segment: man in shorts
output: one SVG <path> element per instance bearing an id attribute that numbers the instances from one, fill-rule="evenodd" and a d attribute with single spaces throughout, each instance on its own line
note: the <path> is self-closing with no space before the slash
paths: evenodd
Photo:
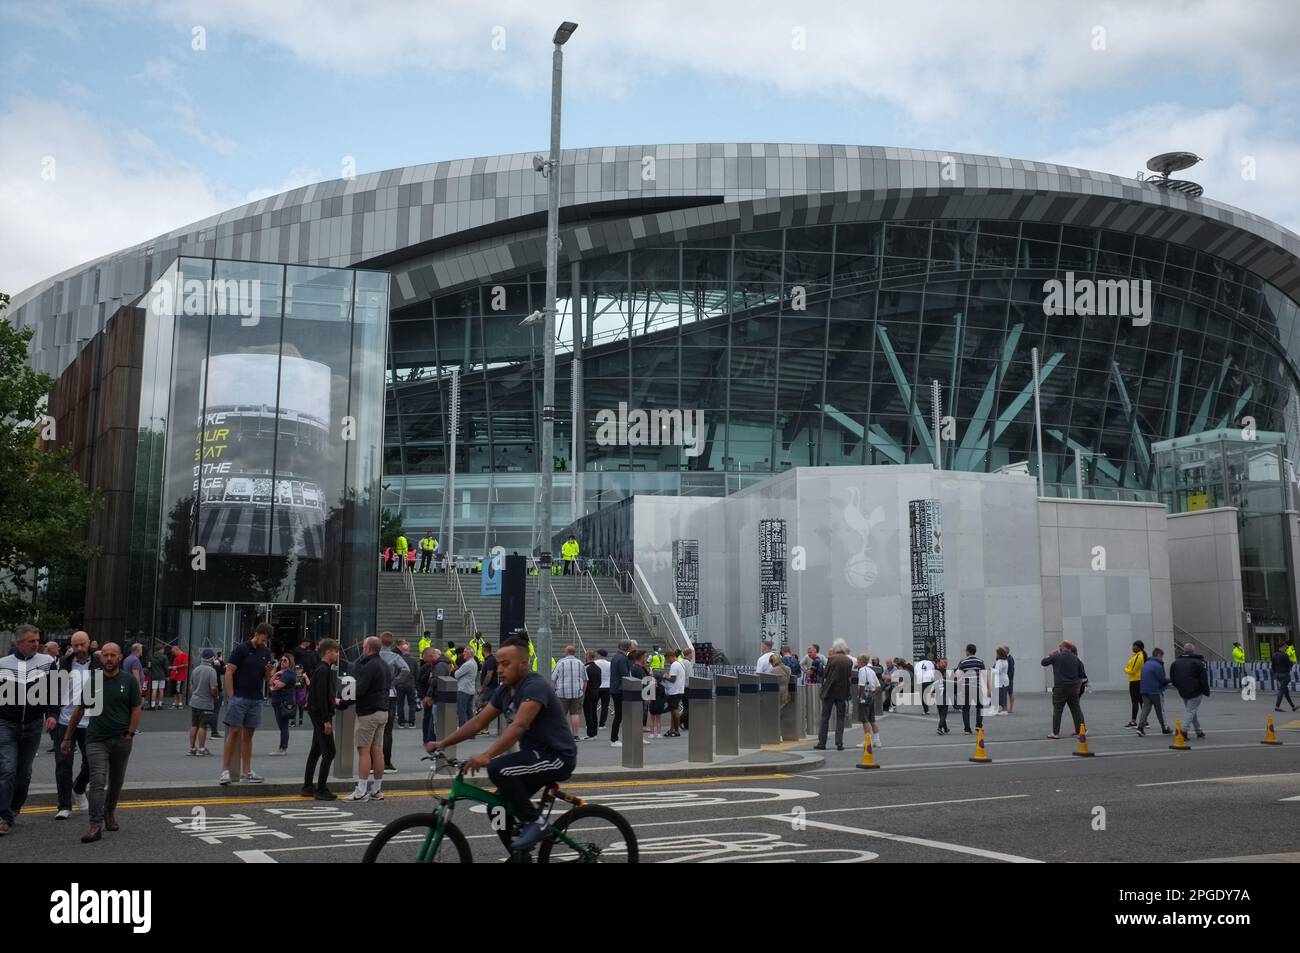
<path id="1" fill-rule="evenodd" d="M 354 739 L 358 754 L 357 788 L 346 799 L 352 801 L 383 800 L 382 781 L 385 769 L 384 754 L 384 737 L 390 714 L 390 689 L 394 680 L 393 670 L 381 656 L 382 643 L 379 637 L 371 636 L 363 641 L 363 654 L 355 669 L 355 701 L 356 713 Z M 373 768 L 374 779 L 369 779 Z"/>
<path id="2" fill-rule="evenodd" d="M 268 646 L 274 630 L 269 623 L 258 623 L 250 639 L 235 646 L 227 663 L 224 676 L 226 695 L 229 700 L 223 720 L 228 729 L 223 750 L 223 768 L 219 780 L 220 785 L 229 785 L 231 781 L 231 766 L 238 749 L 243 769 L 238 780 L 249 783 L 260 783 L 265 779 L 252 771 L 252 745 L 254 732 L 259 725 L 263 701 L 263 688 L 269 684 L 274 672 L 274 663 Z"/>
<path id="3" fill-rule="evenodd" d="M 217 672 L 212 663 L 215 654 L 213 649 L 205 647 L 202 651 L 202 663 L 195 669 L 191 683 L 191 692 L 189 703 L 191 714 L 191 725 L 189 731 L 189 745 L 188 756 L 208 756 L 206 746 L 208 724 L 213 712 L 216 698 L 219 693 Z"/>
<path id="4" fill-rule="evenodd" d="M 521 827 L 509 846 L 521 850 L 531 847 L 541 839 L 545 826 L 530 798 L 544 786 L 568 779 L 576 766 L 576 749 L 562 704 L 544 676 L 530 671 L 528 642 L 522 637 L 510 637 L 498 651 L 500 684 L 489 703 L 468 723 L 425 747 L 431 752 L 474 738 L 504 713 L 509 726 L 486 751 L 466 759 L 465 770 L 471 774 L 486 766 L 491 779 Z M 521 750 L 509 754 L 517 742 Z M 572 659 L 581 668 L 581 661 Z"/>
<path id="5" fill-rule="evenodd" d="M 572 737 L 576 741 L 582 740 L 579 730 L 579 717 L 582 713 L 587 679 L 585 667 L 575 654 L 576 650 L 575 645 L 567 645 L 564 650 L 564 654 L 552 673 L 552 680 L 555 692 L 562 708 L 569 719 Z"/>

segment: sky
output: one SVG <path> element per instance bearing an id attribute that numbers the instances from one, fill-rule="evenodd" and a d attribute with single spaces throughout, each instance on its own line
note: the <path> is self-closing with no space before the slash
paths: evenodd
<path id="1" fill-rule="evenodd" d="M 551 34 L 564 18 L 580 23 L 565 51 L 563 145 L 568 148 L 604 145 L 730 141 L 845 143 L 1004 155 L 1134 176 L 1155 153 L 1186 149 L 1205 161 L 1182 175 L 1204 184 L 1206 195 L 1300 231 L 1300 3 L 1295 0 L 951 0 L 821 2 L 597 0 L 453 3 L 422 0 L 0 0 L 0 290 L 15 293 L 59 271 L 257 198 L 316 181 L 441 160 L 544 149 L 548 142 Z"/>

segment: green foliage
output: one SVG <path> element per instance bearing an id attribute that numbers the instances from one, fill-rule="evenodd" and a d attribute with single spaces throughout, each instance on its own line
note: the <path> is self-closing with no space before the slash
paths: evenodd
<path id="1" fill-rule="evenodd" d="M 100 501 L 85 487 L 70 463 L 70 450 L 54 448 L 44 405 L 53 382 L 49 375 L 36 373 L 27 362 L 32 330 L 19 331 L 3 316 L 11 298 L 0 292 L 0 630 L 10 630 L 22 622 L 32 622 L 45 630 L 65 626 L 70 615 L 81 610 L 85 558 L 92 553 L 83 541 L 84 529 Z"/>
<path id="2" fill-rule="evenodd" d="M 391 545 L 395 547 L 397 537 L 403 533 L 403 519 L 401 511 L 385 509 L 382 510 L 380 532 L 381 548 Z"/>

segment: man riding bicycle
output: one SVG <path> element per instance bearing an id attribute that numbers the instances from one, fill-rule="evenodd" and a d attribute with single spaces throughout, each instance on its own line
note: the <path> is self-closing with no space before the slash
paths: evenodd
<path id="1" fill-rule="evenodd" d="M 532 847 L 542 836 L 544 824 L 530 798 L 545 786 L 568 779 L 576 766 L 576 745 L 567 716 L 547 678 L 529 670 L 528 640 L 513 636 L 497 651 L 499 684 L 487 706 L 467 723 L 439 740 L 426 743 L 426 751 L 433 752 L 475 737 L 504 712 L 511 724 L 488 750 L 465 760 L 465 770 L 472 774 L 486 765 L 491 779 L 514 815 L 524 823 L 510 847 L 519 851 Z M 517 742 L 521 750 L 516 753 L 508 753 Z"/>

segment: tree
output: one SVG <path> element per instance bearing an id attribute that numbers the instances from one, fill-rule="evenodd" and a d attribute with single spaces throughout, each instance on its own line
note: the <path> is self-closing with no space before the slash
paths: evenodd
<path id="1" fill-rule="evenodd" d="M 400 510 L 391 510 L 386 508 L 382 510 L 380 532 L 380 546 L 396 545 L 396 538 L 403 533 L 403 517 Z"/>
<path id="2" fill-rule="evenodd" d="M 4 317 L 11 298 L 0 292 L 0 630 L 12 630 L 21 622 L 32 622 L 43 630 L 66 626 L 69 616 L 82 608 L 79 580 L 85 580 L 84 560 L 88 548 L 82 542 L 89 519 L 99 505 L 98 495 L 87 489 L 71 465 L 71 450 L 56 448 L 53 420 L 45 415 L 45 402 L 53 382 L 49 375 L 35 372 L 27 362 L 32 329 L 20 331 Z"/>

